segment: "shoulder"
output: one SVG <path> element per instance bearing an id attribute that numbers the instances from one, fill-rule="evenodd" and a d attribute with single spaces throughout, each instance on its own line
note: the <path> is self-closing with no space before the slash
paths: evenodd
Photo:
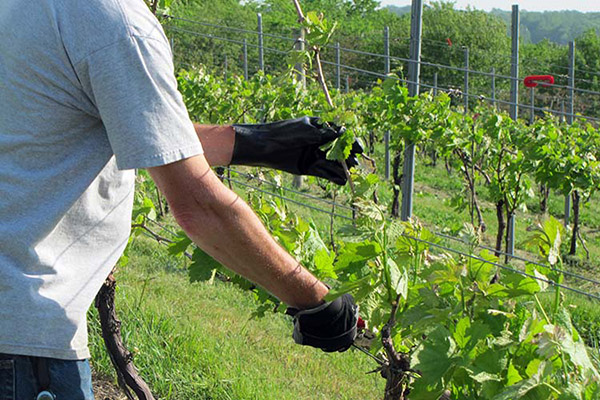
<path id="1" fill-rule="evenodd" d="M 161 25 L 142 0 L 57 0 L 57 11 L 59 27 L 64 45 L 71 55 L 71 60 L 75 63 L 93 53 L 107 46 L 135 37 L 147 37 L 166 41 Z"/>

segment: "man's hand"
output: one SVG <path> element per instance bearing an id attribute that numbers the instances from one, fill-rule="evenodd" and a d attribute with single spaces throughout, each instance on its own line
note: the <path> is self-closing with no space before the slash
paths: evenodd
<path id="1" fill-rule="evenodd" d="M 310 175 L 324 178 L 340 185 L 345 184 L 347 179 L 343 167 L 339 162 L 326 159 L 326 153 L 319 148 L 342 135 L 344 128 L 322 123 L 318 117 L 305 117 L 265 124 L 233 125 L 235 133 L 235 142 L 231 165 L 243 165 L 260 166 L 277 169 L 299 175 Z M 350 155 L 346 161 L 349 168 L 358 164 L 356 156 L 364 151 L 359 143 L 355 141 Z"/>
<path id="2" fill-rule="evenodd" d="M 289 307 L 287 313 L 294 317 L 294 326 L 293 337 L 296 343 L 319 348 L 326 352 L 343 351 L 347 350 L 352 344 L 357 336 L 358 308 L 354 302 L 353 298 L 350 294 L 346 294 L 331 302 L 323 304 L 314 308 L 301 310 L 296 309 Z"/>

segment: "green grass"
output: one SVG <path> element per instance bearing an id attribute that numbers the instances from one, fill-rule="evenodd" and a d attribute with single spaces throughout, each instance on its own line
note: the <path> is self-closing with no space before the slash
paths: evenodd
<path id="1" fill-rule="evenodd" d="M 133 243 L 129 265 L 117 272 L 118 288 L 116 302 L 119 316 L 123 322 L 123 336 L 130 349 L 134 351 L 136 365 L 159 399 L 259 400 L 378 399 L 382 397 L 384 381 L 378 374 L 365 374 L 376 366 L 363 354 L 352 351 L 328 354 L 318 350 L 294 344 L 291 338 L 291 321 L 284 315 L 272 314 L 258 320 L 249 318 L 256 304 L 249 293 L 222 282 L 190 284 L 186 276 L 184 262 L 167 255 L 165 249 L 145 238 L 139 238 Z M 95 310 L 90 313 L 90 336 L 93 368 L 98 372 L 115 377 L 100 336 Z"/>
<path id="2" fill-rule="evenodd" d="M 571 316 L 572 322 L 574 326 L 583 338 L 588 346 L 593 349 L 592 355 L 600 361 L 600 301 L 590 300 L 584 297 L 578 295 L 562 292 L 562 305 L 567 308 Z M 554 294 L 549 292 L 540 294 L 540 300 L 544 308 L 548 311 L 553 309 L 554 299 Z"/>

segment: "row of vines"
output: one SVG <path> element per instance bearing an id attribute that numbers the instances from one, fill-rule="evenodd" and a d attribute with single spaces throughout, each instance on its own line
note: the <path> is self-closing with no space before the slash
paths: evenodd
<path id="1" fill-rule="evenodd" d="M 341 188 L 317 180 L 325 195 L 351 206 L 354 212 L 347 225 L 334 229 L 333 212 L 328 232 L 294 212 L 285 201 L 252 188 L 244 192 L 247 200 L 280 244 L 332 288 L 328 298 L 351 292 L 361 309 L 360 334 L 354 349 L 370 354 L 378 372 L 386 381 L 384 400 L 479 399 L 508 400 L 519 399 L 600 400 L 600 358 L 574 324 L 561 290 L 564 286 L 562 242 L 567 232 L 561 223 L 547 215 L 531 228 L 525 246 L 540 260 L 534 264 L 501 258 L 503 247 L 508 245 L 507 222 L 537 193 L 545 205 L 551 192 L 573 197 L 574 216 L 569 252 L 575 254 L 579 237 L 579 208 L 594 192 L 600 182 L 600 130 L 580 119 L 570 126 L 550 117 L 528 124 L 510 119 L 505 113 L 481 102 L 468 111 L 454 105 L 461 102 L 445 93 L 435 96 L 428 92 L 412 98 L 394 75 L 366 91 L 328 93 L 321 76 L 322 91 L 302 84 L 294 71 L 275 77 L 258 73 L 248 81 L 236 75 L 223 79 L 202 69 L 189 69 L 178 72 L 179 86 L 193 121 L 209 124 L 254 123 L 313 115 L 348 130 L 324 150 L 331 160 L 345 160 L 356 137 L 363 142 L 368 158 L 351 172 L 351 184 Z M 459 174 L 464 181 L 464 192 L 452 202 L 459 208 L 469 207 L 473 219 L 458 233 L 468 249 L 459 253 L 440 244 L 440 239 L 420 220 L 398 220 L 403 158 L 406 143 L 414 143 L 430 163 L 444 162 L 449 173 Z M 168 212 L 146 173 L 140 171 L 133 218 L 134 236 L 144 233 L 169 244 L 171 254 L 190 258 L 189 272 L 191 281 L 222 279 L 253 292 L 258 302 L 257 317 L 271 310 L 284 313 L 285 307 L 269 293 L 222 267 L 181 232 L 167 239 L 147 225 Z M 496 207 L 497 226 L 495 251 L 479 250 L 487 226 L 481 212 L 477 189 L 486 186 Z M 322 17 L 310 12 L 305 23 L 299 5 L 295 3 L 318 63 L 318 47 L 327 42 L 332 30 Z M 393 182 L 382 182 L 382 140 L 389 130 Z M 298 53 L 293 63 L 312 63 L 312 56 Z M 385 184 L 393 186 L 390 198 L 381 196 Z M 281 176 L 271 178 L 276 187 L 281 187 Z"/>
<path id="2" fill-rule="evenodd" d="M 461 107 L 453 107 L 454 99 L 444 93 L 434 97 L 429 91 L 417 97 L 409 97 L 407 89 L 391 77 L 368 92 L 334 93 L 336 108 L 328 107 L 320 90 L 305 89 L 293 79 L 258 75 L 247 81 L 238 77 L 223 80 L 202 71 L 185 71 L 180 74 L 180 84 L 193 119 L 207 123 L 262 122 L 308 115 L 317 115 L 328 121 L 349 127 L 349 133 L 364 140 L 369 154 L 375 157 L 380 170 L 383 165 L 382 142 L 385 131 L 390 131 L 394 196 L 389 212 L 395 217 L 399 216 L 399 197 L 402 178 L 402 155 L 407 141 L 416 143 L 432 164 L 443 161 L 449 171 L 458 173 L 464 180 L 464 194 L 452 200 L 458 210 L 468 206 L 475 216 L 474 225 L 485 233 L 486 225 L 479 206 L 477 189 L 482 183 L 489 191 L 491 200 L 495 205 L 497 218 L 496 251 L 501 252 L 508 232 L 507 222 L 517 211 L 525 208 L 527 201 L 538 196 L 541 214 L 547 213 L 549 193 L 572 197 L 573 214 L 569 253 L 575 256 L 580 233 L 580 208 L 594 194 L 600 183 L 600 130 L 583 120 L 568 124 L 549 116 L 530 124 L 520 120 L 514 121 L 505 113 L 482 102 L 466 114 Z M 352 138 L 344 136 L 342 145 L 335 148 L 339 155 L 348 151 Z"/>
<path id="3" fill-rule="evenodd" d="M 575 207 L 592 194 L 600 179 L 597 157 L 600 147 L 600 132 L 593 126 L 580 121 L 570 126 L 549 118 L 528 125 L 482 103 L 468 113 L 453 106 L 453 99 L 444 93 L 434 98 L 429 92 L 412 98 L 393 76 L 368 92 L 331 93 L 338 107 L 329 107 L 321 91 L 304 88 L 293 76 L 274 77 L 260 74 L 248 80 L 233 76 L 224 80 L 199 69 L 179 72 L 179 86 L 193 120 L 208 124 L 251 123 L 314 115 L 350 129 L 327 150 L 332 158 L 343 159 L 355 137 L 362 139 L 370 158 L 352 171 L 352 188 L 318 182 L 328 196 L 346 200 L 354 209 L 352 222 L 334 231 L 333 216 L 329 232 L 317 229 L 315 224 L 300 217 L 282 200 L 251 189 L 244 192 L 249 202 L 280 244 L 332 288 L 330 298 L 350 292 L 358 302 L 364 325 L 356 345 L 371 355 L 381 376 L 386 380 L 385 399 L 587 399 L 600 399 L 600 361 L 573 324 L 561 290 L 563 264 L 561 246 L 567 230 L 555 218 L 547 217 L 531 229 L 525 245 L 540 260 L 535 264 L 511 265 L 492 251 L 478 251 L 485 225 L 478 208 L 476 187 L 483 182 L 494 196 L 499 224 L 496 247 L 500 251 L 507 219 L 541 186 L 543 199 L 551 191 L 573 195 Z M 459 207 L 472 207 L 475 224 L 466 224 L 459 235 L 469 249 L 460 255 L 445 250 L 438 237 L 416 219 L 400 222 L 397 215 L 402 156 L 406 140 L 417 143 L 423 156 L 434 162 L 444 160 L 447 168 L 464 176 L 464 201 L 455 200 Z M 190 277 L 192 281 L 220 278 L 254 292 L 259 304 L 255 315 L 262 316 L 267 310 L 286 311 L 279 301 L 265 291 L 219 265 L 181 233 L 170 241 L 171 254 L 190 257 Z M 157 204 L 152 183 L 145 179 L 136 197 L 135 232 L 149 231 L 145 222 L 156 217 Z M 385 130 L 390 130 L 393 159 L 393 195 L 388 204 L 378 196 L 384 183 L 380 177 L 381 139 Z M 273 184 L 281 186 L 281 177 L 275 176 Z M 577 238 L 575 225 L 571 237 Z"/>

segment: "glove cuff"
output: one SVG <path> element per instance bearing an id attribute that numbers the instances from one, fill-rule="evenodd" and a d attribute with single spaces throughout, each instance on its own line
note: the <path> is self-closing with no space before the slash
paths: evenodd
<path id="1" fill-rule="evenodd" d="M 261 138 L 264 132 L 261 128 L 261 125 L 250 125 L 234 124 L 232 127 L 235 133 L 234 147 L 232 154 L 231 165 L 264 166 L 264 155 L 266 143 Z M 259 160 L 263 160 L 263 165 L 259 164 Z"/>

